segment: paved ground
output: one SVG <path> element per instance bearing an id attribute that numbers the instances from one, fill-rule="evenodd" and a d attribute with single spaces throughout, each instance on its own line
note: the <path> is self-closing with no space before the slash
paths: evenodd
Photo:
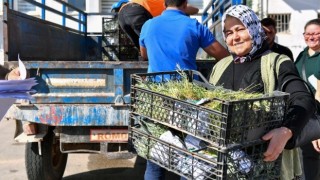
<path id="1" fill-rule="evenodd" d="M 145 168 L 145 160 L 136 157 L 129 159 L 108 159 L 106 156 L 98 154 L 69 154 L 67 166 L 63 178 L 63 180 L 102 180 L 110 179 L 115 180 L 142 180 Z M 26 180 L 27 178 L 24 162 L 24 144 L 15 143 L 13 139 L 14 129 L 15 128 L 14 121 L 4 120 L 0 122 L 0 130 L 1 134 L 0 139 L 0 180 Z M 171 173 L 167 173 L 167 180 L 178 180 L 179 177 Z"/>

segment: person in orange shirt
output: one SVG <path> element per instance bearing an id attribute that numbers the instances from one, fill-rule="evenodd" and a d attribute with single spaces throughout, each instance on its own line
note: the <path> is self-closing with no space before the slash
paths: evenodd
<path id="1" fill-rule="evenodd" d="M 139 38 L 142 27 L 144 23 L 148 20 L 161 14 L 166 8 L 166 6 L 164 0 L 131 0 L 130 2 L 123 4 L 119 11 L 118 16 L 118 18 L 119 24 L 122 29 L 128 36 L 137 48 L 139 49 Z M 197 14 L 199 10 L 199 9 L 193 6 L 189 5 L 186 11 L 186 14 L 190 15 Z"/>

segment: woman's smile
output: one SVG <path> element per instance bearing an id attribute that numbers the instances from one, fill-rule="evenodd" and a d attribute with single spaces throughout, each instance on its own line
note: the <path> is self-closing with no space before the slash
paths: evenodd
<path id="1" fill-rule="evenodd" d="M 227 16 L 226 19 L 224 29 L 224 34 L 226 39 L 226 43 L 230 51 L 234 53 L 238 56 L 244 56 L 248 54 L 251 51 L 252 47 L 252 42 L 251 37 L 248 30 L 247 29 L 242 23 L 239 19 L 236 18 L 231 16 Z"/>

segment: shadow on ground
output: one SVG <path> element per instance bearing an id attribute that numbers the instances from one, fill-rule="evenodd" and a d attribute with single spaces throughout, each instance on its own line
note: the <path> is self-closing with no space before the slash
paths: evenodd
<path id="1" fill-rule="evenodd" d="M 137 158 L 133 167 L 115 168 L 105 167 L 107 168 L 101 169 L 97 169 L 89 171 L 64 177 L 63 180 L 93 180 L 109 180 L 107 179 L 114 180 L 143 180 L 143 177 L 146 165 L 146 160 L 142 158 L 138 157 Z M 166 180 L 179 180 L 180 178 L 179 176 L 171 172 L 167 172 L 166 175 Z M 94 160 L 93 159 L 89 161 L 88 166 L 92 166 Z"/>

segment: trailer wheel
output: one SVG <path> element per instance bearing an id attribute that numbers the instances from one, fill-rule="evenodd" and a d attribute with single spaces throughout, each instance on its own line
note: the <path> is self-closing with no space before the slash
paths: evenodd
<path id="1" fill-rule="evenodd" d="M 45 136 L 41 145 L 41 150 L 42 152 L 40 156 L 39 153 L 38 142 L 27 143 L 25 151 L 25 162 L 27 174 L 29 180 L 61 180 L 66 166 L 68 154 L 64 153 L 61 153 L 60 148 L 59 142 L 54 138 L 54 133 L 49 131 L 47 135 Z"/>

